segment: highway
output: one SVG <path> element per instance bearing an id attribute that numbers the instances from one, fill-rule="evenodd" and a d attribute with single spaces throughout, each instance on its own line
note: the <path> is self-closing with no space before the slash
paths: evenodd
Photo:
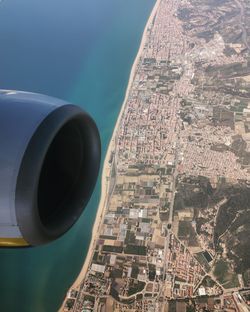
<path id="1" fill-rule="evenodd" d="M 164 295 L 165 287 L 165 280 L 166 274 L 168 267 L 167 255 L 170 251 L 169 249 L 171 233 L 172 233 L 171 228 L 173 220 L 174 205 L 176 190 L 176 184 L 178 173 L 177 166 L 178 168 L 179 152 L 180 148 L 179 147 L 179 140 L 176 144 L 175 151 L 174 171 L 173 175 L 172 186 L 172 194 L 170 204 L 169 213 L 169 217 L 168 222 L 165 226 L 165 231 L 167 231 L 165 240 L 164 249 L 164 254 L 163 279 L 162 286 L 159 292 L 159 294 L 158 298 L 163 295 Z M 164 303 L 165 300 L 163 300 L 162 306 L 161 310 L 164 311 L 165 304 Z"/>
<path id="2" fill-rule="evenodd" d="M 245 15 L 245 9 L 243 5 L 240 0 L 235 0 L 235 2 L 240 10 L 240 15 L 241 19 L 240 21 L 240 25 L 242 32 L 242 38 L 248 50 L 250 51 L 250 45 L 247 40 L 248 35 L 246 30 L 244 21 Z"/>

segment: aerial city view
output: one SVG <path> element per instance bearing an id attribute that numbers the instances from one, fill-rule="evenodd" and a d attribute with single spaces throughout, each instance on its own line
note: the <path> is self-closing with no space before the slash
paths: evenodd
<path id="1" fill-rule="evenodd" d="M 250 2 L 246 0 L 157 0 L 145 29 L 138 54 L 132 69 L 126 95 L 105 160 L 102 177 L 102 192 L 89 251 L 80 275 L 69 291 L 60 311 L 124 311 L 250 311 L 250 100 Z"/>

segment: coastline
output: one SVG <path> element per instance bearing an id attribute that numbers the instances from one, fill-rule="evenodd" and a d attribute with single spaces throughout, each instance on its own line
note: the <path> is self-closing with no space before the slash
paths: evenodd
<path id="1" fill-rule="evenodd" d="M 108 146 L 103 165 L 101 181 L 101 195 L 95 219 L 94 225 L 92 231 L 92 235 L 87 255 L 85 258 L 82 268 L 78 276 L 74 282 L 69 289 L 67 293 L 72 289 L 78 289 L 81 283 L 85 277 L 88 270 L 89 265 L 91 261 L 95 246 L 95 242 L 99 236 L 99 230 L 103 220 L 104 214 L 105 216 L 107 194 L 109 187 L 109 183 L 107 179 L 110 175 L 110 168 L 109 161 L 111 153 L 115 148 L 115 140 L 122 116 L 125 109 L 129 94 L 131 88 L 134 80 L 138 63 L 147 39 L 147 32 L 148 28 L 152 22 L 159 6 L 161 0 L 156 0 L 155 4 L 152 10 L 144 29 L 142 37 L 138 51 L 132 66 L 128 82 L 124 99 L 112 134 L 112 136 Z M 61 312 L 67 299 L 67 294 L 62 304 L 58 311 Z"/>

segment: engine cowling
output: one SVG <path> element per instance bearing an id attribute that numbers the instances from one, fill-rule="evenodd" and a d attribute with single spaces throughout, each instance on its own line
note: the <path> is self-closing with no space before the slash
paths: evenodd
<path id="1" fill-rule="evenodd" d="M 97 179 L 99 169 L 101 149 L 99 132 L 92 118 L 79 107 L 54 98 L 38 94 L 16 91 L 0 90 L 0 246 L 35 246 L 47 243 L 58 238 L 70 229 L 80 216 L 91 196 Z"/>

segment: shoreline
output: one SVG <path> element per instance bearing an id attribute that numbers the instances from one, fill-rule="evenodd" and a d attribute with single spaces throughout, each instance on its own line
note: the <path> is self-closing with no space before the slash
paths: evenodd
<path id="1" fill-rule="evenodd" d="M 148 28 L 153 20 L 159 6 L 161 0 L 156 0 L 155 4 L 153 8 L 145 26 L 139 48 L 131 69 L 129 78 L 124 99 L 115 125 L 108 147 L 105 157 L 103 165 L 101 181 L 101 195 L 95 219 L 94 225 L 92 231 L 92 235 L 87 254 L 80 272 L 78 276 L 74 282 L 68 290 L 63 302 L 61 306 L 58 311 L 62 312 L 65 303 L 68 297 L 67 296 L 68 292 L 73 288 L 75 289 L 79 288 L 81 283 L 85 277 L 88 270 L 89 264 L 90 264 L 95 246 L 95 242 L 99 236 L 99 230 L 103 220 L 106 210 L 106 204 L 107 194 L 109 187 L 109 183 L 106 178 L 110 176 L 110 169 L 109 160 L 112 152 L 115 148 L 115 140 L 122 116 L 125 110 L 130 91 L 135 77 L 137 66 L 140 58 L 147 39 L 147 32 Z"/>

